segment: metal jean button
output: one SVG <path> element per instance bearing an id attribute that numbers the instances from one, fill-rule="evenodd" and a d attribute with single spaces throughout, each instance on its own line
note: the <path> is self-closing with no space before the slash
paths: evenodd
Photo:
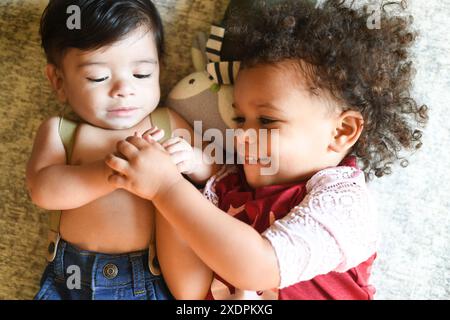
<path id="1" fill-rule="evenodd" d="M 116 265 L 112 264 L 106 264 L 103 269 L 103 275 L 108 279 L 114 279 L 118 274 L 118 268 Z"/>

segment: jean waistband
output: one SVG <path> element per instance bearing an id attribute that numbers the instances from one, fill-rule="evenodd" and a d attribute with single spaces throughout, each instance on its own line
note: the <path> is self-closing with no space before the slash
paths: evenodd
<path id="1" fill-rule="evenodd" d="M 132 285 L 137 294 L 145 290 L 145 277 L 156 277 L 149 272 L 148 257 L 148 250 L 134 252 L 122 254 L 104 254 L 80 249 L 61 239 L 58 245 L 56 256 L 53 262 L 55 275 L 61 280 L 67 281 L 68 277 L 74 277 L 78 272 L 80 279 L 80 283 L 91 288 L 106 288 L 127 286 Z"/>

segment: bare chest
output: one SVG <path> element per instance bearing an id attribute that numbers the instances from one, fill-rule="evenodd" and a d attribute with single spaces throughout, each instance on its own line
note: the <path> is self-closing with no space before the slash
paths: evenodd
<path id="1" fill-rule="evenodd" d="M 80 124 L 77 129 L 75 134 L 71 160 L 70 163 L 74 165 L 79 165 L 99 160 L 104 159 L 107 154 L 115 152 L 117 143 L 136 133 L 140 136 L 147 130 L 151 128 L 151 124 L 149 119 L 144 119 L 142 122 L 132 128 L 124 130 L 109 130 L 92 126 L 88 124 Z"/>

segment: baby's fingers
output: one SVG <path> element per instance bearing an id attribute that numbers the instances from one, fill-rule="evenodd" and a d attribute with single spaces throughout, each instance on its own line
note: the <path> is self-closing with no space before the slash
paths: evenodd
<path id="1" fill-rule="evenodd" d="M 184 161 L 188 161 L 192 160 L 192 155 L 188 152 L 183 151 L 179 151 L 179 152 L 172 153 L 170 156 L 173 163 L 177 165 L 178 164 Z"/>
<path id="2" fill-rule="evenodd" d="M 135 154 L 137 150 L 141 150 L 147 147 L 148 146 L 146 142 L 141 138 L 136 135 L 134 136 L 130 136 L 126 138 L 124 142 L 128 142 L 131 145 L 135 147 L 134 149 L 132 148 L 128 149 Z M 121 145 L 125 148 L 127 148 L 127 145 L 125 144 Z M 121 151 L 119 148 L 119 144 L 118 146 L 118 150 Z M 126 155 L 125 152 L 124 155 Z"/>
<path id="3" fill-rule="evenodd" d="M 163 143 L 162 144 L 163 147 L 166 148 L 170 146 L 179 142 L 180 140 L 180 138 L 178 137 L 174 137 L 170 138 L 166 141 Z"/>
<path id="4" fill-rule="evenodd" d="M 168 153 L 171 154 L 178 152 L 185 151 L 192 151 L 192 147 L 184 140 L 181 138 L 176 137 L 176 138 L 169 139 L 169 140 L 164 143 L 163 142 L 163 146 Z"/>
<path id="5" fill-rule="evenodd" d="M 116 147 L 117 152 L 121 154 L 124 158 L 130 160 L 137 156 L 139 152 L 139 151 L 138 147 L 131 143 L 130 141 L 126 140 L 121 140 L 117 142 Z M 137 140 L 139 138 L 133 137 Z"/>
<path id="6" fill-rule="evenodd" d="M 182 161 L 176 165 L 179 172 L 185 174 L 189 174 L 193 172 L 193 164 L 189 161 Z"/>
<path id="7" fill-rule="evenodd" d="M 196 164 L 194 160 L 191 152 L 181 151 L 182 152 L 178 152 L 171 154 L 171 159 L 173 163 L 177 166 L 179 172 L 182 173 L 188 174 L 192 172 L 192 171 L 196 166 Z"/>
<path id="8" fill-rule="evenodd" d="M 108 177 L 108 182 L 117 188 L 119 188 L 128 189 L 128 185 L 129 185 L 128 179 L 124 176 L 117 173 L 114 173 Z"/>
<path id="9" fill-rule="evenodd" d="M 153 128 L 148 130 L 142 135 L 142 138 L 148 141 L 150 139 L 157 141 L 161 140 L 164 136 L 164 131 L 163 129 L 159 129 L 156 127 Z"/>
<path id="10" fill-rule="evenodd" d="M 123 175 L 127 174 L 129 169 L 129 165 L 128 161 L 125 160 L 112 154 L 109 154 L 105 159 L 105 163 L 113 170 Z"/>

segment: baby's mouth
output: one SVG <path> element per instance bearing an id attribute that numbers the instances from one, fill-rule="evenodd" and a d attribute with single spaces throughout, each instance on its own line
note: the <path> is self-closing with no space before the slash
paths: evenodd
<path id="1" fill-rule="evenodd" d="M 244 159 L 243 163 L 247 165 L 257 165 L 266 166 L 270 164 L 271 162 L 271 158 L 269 157 L 262 157 L 246 156 L 239 155 L 239 156 L 241 160 Z"/>
<path id="2" fill-rule="evenodd" d="M 140 108 L 136 107 L 113 107 L 115 108 L 111 108 L 107 109 L 108 114 L 114 115 L 117 116 L 128 116 L 132 114 L 137 110 Z"/>

